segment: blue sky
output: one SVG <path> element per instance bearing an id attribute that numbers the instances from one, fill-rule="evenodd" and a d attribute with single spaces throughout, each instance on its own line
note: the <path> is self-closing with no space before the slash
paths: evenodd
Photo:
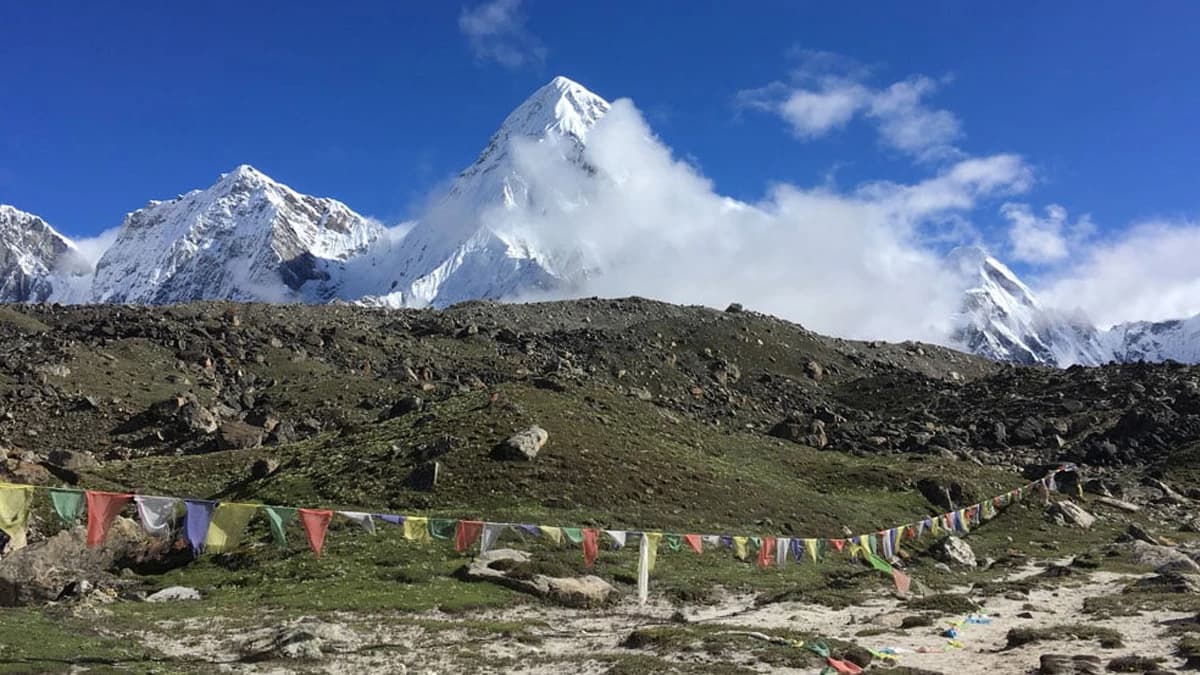
<path id="1" fill-rule="evenodd" d="M 125 212 L 209 183 L 236 164 L 249 163 L 302 192 L 338 198 L 360 212 L 394 223 L 416 213 L 431 192 L 472 161 L 505 114 L 557 73 L 573 78 L 608 99 L 631 98 L 662 142 L 712 180 L 718 192 L 749 201 L 761 199 L 776 182 L 847 189 L 875 180 L 914 184 L 961 158 L 1019 154 L 1031 180 L 1018 195 L 978 200 L 966 215 L 982 237 L 1024 273 L 1054 277 L 1069 258 L 1118 253 L 1135 224 L 1149 222 L 1178 235 L 1200 212 L 1200 133 L 1200 70 L 1196 66 L 1194 27 L 1200 24 L 1200 5 L 1193 3 L 837 3 L 685 1 L 589 3 L 495 0 L 484 3 L 357 2 L 308 7 L 308 3 L 12 3 L 2 11 L 5 37 L 0 46 L 0 201 L 41 215 L 70 236 L 90 236 L 117 225 Z M 895 85 L 908 87 L 907 108 L 887 111 Z"/>

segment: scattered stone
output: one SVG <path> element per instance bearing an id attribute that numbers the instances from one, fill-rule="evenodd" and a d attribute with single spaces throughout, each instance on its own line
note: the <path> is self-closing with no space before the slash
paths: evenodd
<path id="1" fill-rule="evenodd" d="M 170 586 L 150 595 L 146 599 L 147 602 L 173 602 L 178 601 L 201 600 L 200 592 L 193 588 L 182 586 Z"/>
<path id="2" fill-rule="evenodd" d="M 1162 543 L 1147 531 L 1144 527 L 1136 523 L 1131 523 L 1126 530 L 1124 537 L 1130 540 L 1143 542 L 1154 546 L 1158 546 Z"/>
<path id="3" fill-rule="evenodd" d="M 1100 503 L 1126 512 L 1135 513 L 1140 511 L 1140 507 L 1129 502 L 1105 496 L 1100 496 L 1096 501 Z"/>
<path id="4" fill-rule="evenodd" d="M 424 407 L 424 400 L 417 396 L 407 396 L 398 400 L 387 410 L 382 413 L 379 418 L 381 422 L 406 415 L 410 413 L 422 410 Z"/>
<path id="5" fill-rule="evenodd" d="M 940 561 L 953 565 L 972 568 L 977 566 L 976 556 L 970 546 L 965 541 L 955 536 L 951 535 L 944 538 L 933 546 L 933 555 Z"/>
<path id="6" fill-rule="evenodd" d="M 78 471 L 92 469 L 98 467 L 98 462 L 90 453 L 78 452 L 67 450 L 60 450 L 56 449 L 49 452 L 47 456 L 47 461 L 51 464 L 73 471 Z"/>
<path id="7" fill-rule="evenodd" d="M 538 426 L 533 426 L 512 436 L 494 448 L 492 455 L 494 459 L 511 460 L 533 460 L 548 440 L 548 432 Z"/>

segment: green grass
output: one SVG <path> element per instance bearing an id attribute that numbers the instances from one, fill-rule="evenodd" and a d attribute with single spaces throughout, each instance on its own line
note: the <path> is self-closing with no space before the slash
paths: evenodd
<path id="1" fill-rule="evenodd" d="M 0 672 L 17 673 L 54 673 L 68 671 L 77 665 L 95 673 L 128 672 L 179 672 L 167 657 L 141 646 L 136 640 L 117 636 L 102 630 L 106 620 L 100 617 L 80 618 L 52 609 L 0 609 Z"/>

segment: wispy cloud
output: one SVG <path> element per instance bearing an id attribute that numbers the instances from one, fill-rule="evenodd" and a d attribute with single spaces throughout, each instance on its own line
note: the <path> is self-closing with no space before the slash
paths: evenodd
<path id="1" fill-rule="evenodd" d="M 525 18 L 521 11 L 521 0 L 493 0 L 473 7 L 463 9 L 459 16 L 458 23 L 460 31 L 466 38 L 477 60 L 482 61 L 493 61 L 505 67 L 514 69 L 544 63 L 547 51 L 538 38 L 530 33 L 526 27 Z"/>
<path id="2" fill-rule="evenodd" d="M 1044 208 L 1044 215 L 1040 216 L 1034 212 L 1030 205 L 1022 203 L 1006 203 L 1001 206 L 1000 213 L 1009 223 L 1007 235 L 1011 260 L 1036 264 L 1052 263 L 1066 259 L 1071 253 L 1072 248 L 1082 243 L 1095 232 L 1096 228 L 1089 214 L 1085 214 L 1073 222 L 1069 221 L 1067 210 L 1060 205 L 1050 204 Z"/>
<path id="3" fill-rule="evenodd" d="M 800 52 L 789 82 L 776 81 L 761 87 L 740 91 L 735 98 L 739 106 L 776 114 L 789 124 L 794 135 L 803 140 L 818 138 L 843 127 L 858 116 L 874 124 L 881 145 L 923 161 L 960 159 L 964 155 L 955 145 L 963 136 L 960 120 L 953 112 L 930 106 L 925 100 L 937 91 L 941 82 L 919 74 L 880 88 L 868 83 L 872 71 L 848 58 L 826 52 Z"/>

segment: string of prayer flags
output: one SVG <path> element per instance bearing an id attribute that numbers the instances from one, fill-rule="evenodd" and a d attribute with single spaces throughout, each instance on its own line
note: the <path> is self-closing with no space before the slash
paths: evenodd
<path id="1" fill-rule="evenodd" d="M 67 527 L 71 527 L 75 525 L 83 511 L 85 504 L 83 492 L 79 490 L 60 488 L 49 488 L 50 495 L 53 508 L 60 521 Z"/>
<path id="2" fill-rule="evenodd" d="M 582 553 L 584 558 L 585 567 L 591 568 L 598 556 L 598 532 L 594 529 L 582 529 L 581 534 Z"/>
<path id="3" fill-rule="evenodd" d="M 429 533 L 432 538 L 438 540 L 450 540 L 453 536 L 456 530 L 456 521 L 451 519 L 431 519 L 428 521 L 429 529 Z"/>
<path id="4" fill-rule="evenodd" d="M 332 518 L 333 512 L 329 510 L 309 509 L 302 508 L 298 510 L 298 515 L 310 546 L 315 556 L 319 557 L 322 549 L 327 529 Z M 407 536 L 407 520 L 406 522 L 406 538 Z"/>
<path id="5" fill-rule="evenodd" d="M 215 502 L 204 500 L 185 500 L 185 536 L 194 554 L 199 555 L 203 550 L 213 512 L 216 506 Z"/>
<path id="6" fill-rule="evenodd" d="M 480 538 L 485 523 L 478 521 L 458 520 L 456 525 L 455 536 L 455 550 L 460 553 L 467 551 Z"/>
<path id="7" fill-rule="evenodd" d="M 205 541 L 205 549 L 214 553 L 223 553 L 236 549 L 250 520 L 258 510 L 257 504 L 228 503 L 219 503 L 213 511 Z"/>
<path id="8" fill-rule="evenodd" d="M 426 542 L 430 541 L 430 535 L 428 529 L 428 519 L 424 517 L 415 517 L 411 516 L 405 518 L 403 525 L 403 538 L 411 541 Z"/>
<path id="9" fill-rule="evenodd" d="M 171 535 L 179 502 L 175 498 L 140 495 L 135 495 L 134 500 L 139 519 L 145 532 L 151 537 L 160 538 L 167 538 Z"/>
<path id="10" fill-rule="evenodd" d="M 86 491 L 85 496 L 87 515 L 86 545 L 90 548 L 98 547 L 103 541 L 114 518 L 132 498 L 131 494 L 90 491 Z"/>
<path id="11" fill-rule="evenodd" d="M 373 518 L 371 514 L 363 512 L 351 511 L 338 511 L 337 514 L 355 522 L 366 531 L 372 535 L 376 534 L 376 530 Z"/>
<path id="12" fill-rule="evenodd" d="M 268 506 L 264 506 L 263 510 L 267 518 L 272 536 L 278 546 L 282 548 L 287 546 L 286 529 L 291 521 L 295 519 L 298 509 L 285 507 Z"/>
<path id="13" fill-rule="evenodd" d="M 498 540 L 500 533 L 506 528 L 506 524 L 494 523 L 485 523 L 482 530 L 480 542 L 480 553 L 482 554 L 491 549 Z"/>
<path id="14" fill-rule="evenodd" d="M 33 486 L 18 485 L 3 483 L 0 486 L 0 528 L 10 539 L 10 550 L 24 548 L 26 541 L 26 526 L 32 501 Z"/>

